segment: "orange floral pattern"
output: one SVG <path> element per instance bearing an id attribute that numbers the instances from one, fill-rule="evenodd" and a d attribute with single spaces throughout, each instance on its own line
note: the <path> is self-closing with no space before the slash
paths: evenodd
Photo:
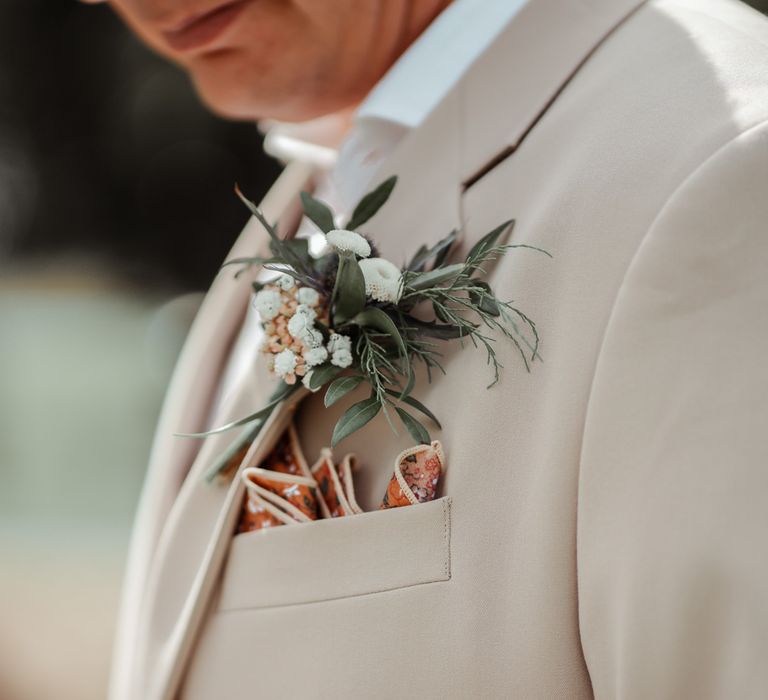
<path id="1" fill-rule="evenodd" d="M 250 467 L 243 470 L 241 475 L 246 487 L 237 533 L 243 533 L 286 524 L 353 515 L 363 512 L 356 501 L 353 474 L 358 465 L 355 455 L 346 455 L 339 464 L 335 463 L 330 450 L 323 450 L 321 457 L 310 470 L 303 455 L 295 428 L 292 424 L 281 437 L 271 452 L 256 468 Z M 445 462 L 441 444 L 436 441 L 428 445 L 420 445 L 404 451 L 397 457 L 395 469 L 379 509 L 405 506 L 431 501 L 436 497 Z M 233 457 L 227 469 L 233 471 L 238 469 L 247 452 L 245 448 Z"/>
<path id="2" fill-rule="evenodd" d="M 312 469 L 312 473 L 317 483 L 324 517 L 329 518 L 340 517 L 351 514 L 342 501 L 344 497 L 342 488 L 330 453 L 325 453 Z"/>
<path id="3" fill-rule="evenodd" d="M 430 501 L 436 498 L 438 488 L 444 465 L 444 457 L 440 443 L 436 441 L 428 445 L 421 445 L 404 451 L 398 458 L 394 473 L 389 483 L 381 504 L 380 509 L 406 506 Z"/>
<path id="4" fill-rule="evenodd" d="M 258 469 L 249 469 L 244 472 L 247 487 L 238 527 L 239 533 L 285 524 L 292 521 L 313 520 L 319 517 L 319 508 L 316 484 L 312 478 L 301 451 L 295 429 L 292 425 L 281 437 L 269 455 L 263 460 Z M 241 461 L 245 455 L 238 454 L 234 457 Z"/>

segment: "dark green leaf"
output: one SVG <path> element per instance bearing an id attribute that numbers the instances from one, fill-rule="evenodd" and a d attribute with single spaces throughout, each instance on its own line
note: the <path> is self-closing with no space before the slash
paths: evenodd
<path id="1" fill-rule="evenodd" d="M 434 258 L 433 270 L 439 268 L 444 262 L 450 252 L 450 250 L 457 238 L 458 233 L 455 229 L 446 237 L 440 240 L 432 249 L 422 245 L 414 257 L 408 265 L 406 269 L 414 271 L 419 271 L 423 270 L 427 262 Z"/>
<path id="2" fill-rule="evenodd" d="M 357 375 L 347 376 L 336 379 L 329 385 L 324 398 L 324 406 L 330 407 L 356 388 L 364 381 L 364 377 Z"/>
<path id="3" fill-rule="evenodd" d="M 369 307 L 356 315 L 350 322 L 359 326 L 373 328 L 390 337 L 397 344 L 401 354 L 405 355 L 407 351 L 405 344 L 397 327 L 393 320 L 382 309 L 375 307 Z"/>
<path id="4" fill-rule="evenodd" d="M 514 228 L 515 220 L 509 220 L 500 225 L 484 236 L 471 248 L 466 258 L 467 261 L 483 255 L 488 250 L 504 243 Z"/>
<path id="5" fill-rule="evenodd" d="M 309 381 L 309 389 L 313 391 L 321 387 L 336 377 L 343 369 L 328 363 L 326 363 L 313 369 Z"/>
<path id="6" fill-rule="evenodd" d="M 298 257 L 306 262 L 310 262 L 312 259 L 309 253 L 309 238 L 292 238 L 290 239 L 284 239 L 284 244 Z"/>
<path id="7" fill-rule="evenodd" d="M 446 340 L 455 339 L 468 336 L 469 332 L 457 326 L 449 324 L 439 324 L 432 322 L 425 322 L 408 315 L 406 319 L 410 327 L 418 331 L 418 334 L 439 339 Z"/>
<path id="8" fill-rule="evenodd" d="M 495 297 L 489 284 L 482 281 L 475 281 L 474 287 L 479 291 L 471 291 L 469 294 L 470 300 L 482 311 L 492 316 L 497 317 L 501 315 L 501 308 Z"/>
<path id="9" fill-rule="evenodd" d="M 290 265 L 295 269 L 308 275 L 312 272 L 306 268 L 306 264 L 298 257 L 285 240 L 280 238 L 275 227 L 268 222 L 256 205 L 245 197 L 236 184 L 235 191 L 240 200 L 244 203 L 251 213 L 261 224 L 267 232 L 270 238 L 270 249 L 275 257 L 279 258 L 283 262 Z"/>
<path id="10" fill-rule="evenodd" d="M 419 421 L 403 409 L 399 407 L 394 407 L 403 424 L 416 442 L 423 444 L 430 444 L 431 441 L 429 433 Z"/>
<path id="11" fill-rule="evenodd" d="M 450 323 L 451 319 L 450 318 L 442 307 L 438 303 L 433 302 L 432 306 L 436 317 L 441 321 L 445 323 Z"/>
<path id="12" fill-rule="evenodd" d="M 369 422 L 378 414 L 381 409 L 381 404 L 374 396 L 363 401 L 353 404 L 342 416 L 337 423 L 334 429 L 331 443 L 333 447 L 350 435 L 361 428 Z"/>
<path id="13" fill-rule="evenodd" d="M 397 182 L 397 176 L 392 176 L 386 180 L 373 191 L 364 196 L 355 209 L 351 218 L 346 227 L 349 230 L 355 230 L 371 219 L 386 202 L 389 198 Z"/>
<path id="14" fill-rule="evenodd" d="M 435 425 L 440 429 L 442 429 L 442 425 L 434 414 L 422 403 L 410 395 L 401 396 L 398 392 L 387 389 L 386 392 L 391 395 L 396 397 L 422 413 L 432 420 Z"/>
<path id="15" fill-rule="evenodd" d="M 430 249 L 426 246 L 422 244 L 417 250 L 410 262 L 407 264 L 405 269 L 412 271 L 421 271 L 422 268 Z"/>
<path id="16" fill-rule="evenodd" d="M 413 275 L 409 275 L 406 283 L 408 288 L 417 291 L 423 289 L 430 288 L 446 282 L 454 280 L 466 267 L 464 263 L 458 263 L 440 268 L 437 268 L 428 272 L 424 272 Z"/>
<path id="17" fill-rule="evenodd" d="M 307 192 L 301 192 L 300 195 L 304 213 L 324 234 L 336 228 L 334 222 L 332 212 L 326 204 L 317 199 Z"/>
<path id="18" fill-rule="evenodd" d="M 339 254 L 339 265 L 332 297 L 332 304 L 334 312 L 334 320 L 343 321 L 349 320 L 359 313 L 365 306 L 365 280 L 361 269 L 353 253 L 349 252 Z"/>

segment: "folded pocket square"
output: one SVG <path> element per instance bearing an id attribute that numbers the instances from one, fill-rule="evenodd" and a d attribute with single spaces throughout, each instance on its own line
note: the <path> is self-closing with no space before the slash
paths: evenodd
<path id="1" fill-rule="evenodd" d="M 265 460 L 257 467 L 243 470 L 241 477 L 246 487 L 246 493 L 238 528 L 238 532 L 247 532 L 277 525 L 316 520 L 320 514 L 317 484 L 306 464 L 295 429 L 292 425 L 283 435 Z"/>
<path id="2" fill-rule="evenodd" d="M 420 445 L 405 450 L 397 457 L 395 469 L 380 507 L 382 509 L 412 505 L 430 501 L 436 498 L 439 483 L 445 464 L 445 459 L 440 441 L 434 441 L 429 445 Z"/>
<path id="3" fill-rule="evenodd" d="M 352 471 L 356 465 L 356 459 L 354 455 L 347 455 L 338 466 L 334 462 L 331 451 L 326 448 L 317 463 L 312 467 L 311 472 L 318 484 L 320 496 L 320 506 L 324 517 L 328 518 L 339 517 L 358 514 L 362 512 L 355 499 Z"/>
<path id="4" fill-rule="evenodd" d="M 356 500 L 353 476 L 358 464 L 356 456 L 348 453 L 337 465 L 330 450 L 324 449 L 316 463 L 309 469 L 295 429 L 292 424 L 260 466 L 243 469 L 241 475 L 246 491 L 238 528 L 239 534 L 280 525 L 355 515 L 363 512 Z M 395 460 L 395 469 L 379 509 L 412 505 L 433 500 L 436 496 L 445 463 L 442 447 L 437 440 L 428 445 L 419 445 L 403 451 Z"/>

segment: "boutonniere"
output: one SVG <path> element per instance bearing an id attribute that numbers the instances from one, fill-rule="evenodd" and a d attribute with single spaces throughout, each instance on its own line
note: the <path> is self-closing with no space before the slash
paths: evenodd
<path id="1" fill-rule="evenodd" d="M 491 265 L 514 248 L 528 248 L 550 255 L 535 246 L 506 243 L 515 221 L 506 221 L 482 237 L 459 262 L 451 262 L 451 254 L 459 234 L 455 231 L 430 246 L 422 245 L 403 268 L 378 255 L 376 244 L 361 229 L 388 200 L 397 182 L 393 176 L 363 198 L 346 224 L 338 229 L 330 207 L 306 192 L 300 194 L 304 213 L 325 236 L 326 248 L 319 256 L 310 254 L 308 239 L 282 239 L 256 206 L 237 190 L 237 194 L 269 234 L 271 256 L 233 259 L 224 265 L 259 266 L 275 271 L 275 278 L 267 283 L 254 282 L 254 301 L 264 328 L 263 356 L 280 382 L 263 409 L 204 435 L 247 426 L 239 445 L 252 441 L 273 410 L 296 391 L 324 392 L 324 406 L 331 407 L 360 385 L 368 386 L 369 397 L 349 406 L 336 424 L 330 441 L 333 447 L 382 413 L 395 433 L 400 423 L 417 443 L 430 443 L 429 423 L 440 429 L 439 418 L 416 397 L 415 367 L 423 364 L 429 382 L 445 371 L 440 361 L 442 343 L 455 342 L 484 350 L 492 373 L 489 388 L 498 382 L 502 368 L 494 346 L 501 338 L 515 345 L 526 371 L 537 356 L 539 338 L 534 321 L 510 302 L 500 299 L 486 280 Z M 211 477 L 227 463 L 220 459 Z"/>

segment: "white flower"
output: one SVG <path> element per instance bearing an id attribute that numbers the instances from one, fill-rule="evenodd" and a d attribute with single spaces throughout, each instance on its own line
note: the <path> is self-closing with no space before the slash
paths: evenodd
<path id="1" fill-rule="evenodd" d="M 332 333 L 326 348 L 331 355 L 331 363 L 341 368 L 346 368 L 350 366 L 353 360 L 351 350 L 351 338 L 336 333 Z"/>
<path id="2" fill-rule="evenodd" d="M 303 315 L 309 319 L 310 321 L 314 321 L 317 317 L 317 313 L 315 309 L 308 305 L 300 302 L 296 309 L 295 314 L 299 314 Z"/>
<path id="3" fill-rule="evenodd" d="M 313 307 L 318 305 L 320 299 L 319 294 L 316 290 L 309 287 L 302 287 L 298 289 L 296 296 L 299 304 L 306 305 Z"/>
<path id="4" fill-rule="evenodd" d="M 302 340 L 310 331 L 314 329 L 314 320 L 308 315 L 297 311 L 289 320 L 287 325 L 289 333 L 295 338 Z"/>
<path id="5" fill-rule="evenodd" d="M 309 348 L 314 348 L 322 346 L 323 337 L 319 330 L 313 328 L 308 330 L 300 340 Z"/>
<path id="6" fill-rule="evenodd" d="M 327 348 L 330 353 L 334 353 L 338 350 L 344 349 L 351 352 L 351 338 L 337 333 L 332 333 L 327 344 Z"/>
<path id="7" fill-rule="evenodd" d="M 295 287 L 296 283 L 290 275 L 284 274 L 275 280 L 275 284 L 285 291 L 289 291 Z"/>
<path id="8" fill-rule="evenodd" d="M 322 364 L 328 357 L 328 351 L 321 346 L 319 347 L 314 347 L 308 350 L 303 354 L 304 360 L 307 366 L 312 367 Z"/>
<path id="9" fill-rule="evenodd" d="M 275 373 L 281 378 L 293 373 L 296 367 L 297 361 L 296 355 L 291 349 L 286 349 L 275 356 L 274 369 Z"/>
<path id="10" fill-rule="evenodd" d="M 356 232 L 344 230 L 331 230 L 326 235 L 327 240 L 338 252 L 350 251 L 359 257 L 366 258 L 371 255 L 371 249 L 370 245 L 366 239 Z"/>
<path id="11" fill-rule="evenodd" d="M 346 368 L 351 365 L 353 360 L 351 351 L 343 348 L 334 352 L 331 359 L 331 364 L 332 364 L 341 368 Z"/>
<path id="12" fill-rule="evenodd" d="M 280 294 L 278 291 L 271 289 L 262 289 L 254 296 L 254 304 L 263 321 L 271 320 L 278 315 L 282 302 Z"/>
<path id="13" fill-rule="evenodd" d="M 361 260 L 359 264 L 365 280 L 366 294 L 376 301 L 398 303 L 402 294 L 402 273 L 394 264 L 384 258 L 374 258 L 365 260 Z"/>

